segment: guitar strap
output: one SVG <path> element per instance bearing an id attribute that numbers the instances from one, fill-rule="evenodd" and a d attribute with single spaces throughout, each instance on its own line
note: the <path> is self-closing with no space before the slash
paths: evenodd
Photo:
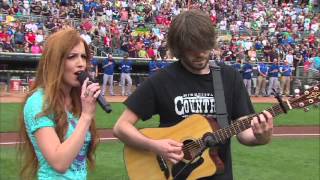
<path id="1" fill-rule="evenodd" d="M 221 69 L 219 65 L 217 64 L 215 60 L 210 60 L 209 64 L 212 73 L 214 89 L 215 104 L 216 114 L 216 118 L 221 129 L 222 128 L 228 127 L 229 124 L 225 101 L 224 90 L 221 75 Z"/>

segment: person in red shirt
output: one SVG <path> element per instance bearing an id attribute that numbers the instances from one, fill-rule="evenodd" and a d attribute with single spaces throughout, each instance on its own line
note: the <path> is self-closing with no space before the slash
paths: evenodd
<path id="1" fill-rule="evenodd" d="M 210 18 L 213 24 L 216 25 L 217 21 L 217 17 L 212 15 L 211 14 Z"/>
<path id="2" fill-rule="evenodd" d="M 14 52 L 14 48 L 12 44 L 11 43 L 11 42 L 9 38 L 7 38 L 6 41 L 3 42 L 3 46 L 2 50 L 5 52 Z"/>
<path id="3" fill-rule="evenodd" d="M 91 31 L 91 30 L 93 27 L 93 25 L 89 18 L 87 18 L 82 25 L 82 29 L 83 29 L 87 31 Z"/>
<path id="4" fill-rule="evenodd" d="M 314 46 L 316 39 L 315 35 L 313 34 L 315 33 L 310 33 L 309 37 L 308 38 L 309 44 L 312 46 Z"/>
<path id="5" fill-rule="evenodd" d="M 292 32 L 292 22 L 290 18 L 289 18 L 286 23 L 287 24 L 285 24 L 288 32 Z"/>
<path id="6" fill-rule="evenodd" d="M 238 47 L 235 43 L 231 43 L 230 46 L 230 50 L 234 53 L 237 51 Z"/>
<path id="7" fill-rule="evenodd" d="M 128 21 L 128 10 L 127 12 L 125 8 L 121 8 L 123 9 L 120 11 L 120 16 L 121 16 L 120 20 L 123 21 Z"/>
<path id="8" fill-rule="evenodd" d="M 29 30 L 25 37 L 25 39 L 29 47 L 30 47 L 35 43 L 36 35 L 30 30 Z"/>
<path id="9" fill-rule="evenodd" d="M 111 37 L 110 39 L 109 35 L 106 35 L 104 38 L 104 44 L 106 48 L 106 49 L 110 49 L 111 45 Z"/>
<path id="10" fill-rule="evenodd" d="M 148 57 L 150 58 L 155 56 L 155 53 L 153 49 L 153 45 L 152 45 L 148 47 L 147 52 Z"/>
<path id="11" fill-rule="evenodd" d="M 7 33 L 5 27 L 4 29 L 0 29 L 0 43 L 5 43 L 9 37 L 9 35 Z"/>
<path id="12" fill-rule="evenodd" d="M 135 46 L 136 46 L 134 40 L 129 40 L 128 50 L 129 56 L 129 57 L 133 57 L 136 58 L 137 56 L 137 52 Z"/>
<path id="13" fill-rule="evenodd" d="M 156 18 L 156 24 L 162 25 L 163 23 L 164 18 L 162 14 L 163 13 L 159 14 L 160 15 L 156 16 L 155 20 Z"/>
<path id="14" fill-rule="evenodd" d="M 168 27 L 170 26 L 171 22 L 171 17 L 170 16 L 166 18 L 163 22 L 164 25 Z"/>
<path id="15" fill-rule="evenodd" d="M 116 22 L 113 20 L 110 25 L 109 28 L 109 33 L 110 31 L 113 35 L 114 34 L 117 27 Z"/>

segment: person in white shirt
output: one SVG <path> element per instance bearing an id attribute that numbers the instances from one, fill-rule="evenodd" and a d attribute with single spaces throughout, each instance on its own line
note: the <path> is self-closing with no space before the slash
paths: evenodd
<path id="1" fill-rule="evenodd" d="M 108 9 L 105 11 L 106 15 L 106 19 L 107 21 L 111 21 L 112 19 L 112 10 L 110 9 Z"/>
<path id="2" fill-rule="evenodd" d="M 87 34 L 87 31 L 84 31 L 81 35 L 81 37 L 85 40 L 88 45 L 90 45 L 92 41 L 91 37 L 89 37 L 91 36 Z"/>
<path id="3" fill-rule="evenodd" d="M 225 31 L 227 27 L 227 22 L 226 18 L 220 22 L 220 27 L 219 25 L 220 29 L 220 30 Z"/>
<path id="4" fill-rule="evenodd" d="M 285 60 L 287 61 L 289 65 L 293 65 L 293 58 L 294 60 L 293 56 L 293 52 L 291 50 L 287 53 L 289 54 L 286 54 Z"/>
<path id="5" fill-rule="evenodd" d="M 312 33 L 314 33 L 318 31 L 319 31 L 319 29 L 320 23 L 315 20 L 313 20 L 310 27 Z"/>
<path id="6" fill-rule="evenodd" d="M 274 33 L 275 32 L 276 24 L 277 23 L 271 22 L 270 21 L 268 28 L 269 26 L 269 31 L 270 33 Z"/>
<path id="7" fill-rule="evenodd" d="M 38 30 L 36 34 L 36 38 L 35 41 L 39 44 L 40 44 L 44 41 L 44 37 L 43 32 L 42 30 Z"/>
<path id="8" fill-rule="evenodd" d="M 24 0 L 23 3 L 23 7 L 22 11 L 23 15 L 30 15 L 30 4 L 28 0 Z"/>

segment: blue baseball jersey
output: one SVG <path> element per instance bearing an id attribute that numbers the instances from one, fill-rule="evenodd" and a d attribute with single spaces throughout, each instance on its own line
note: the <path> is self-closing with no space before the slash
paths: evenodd
<path id="1" fill-rule="evenodd" d="M 103 64 L 104 74 L 111 75 L 113 75 L 115 66 L 115 62 L 113 60 L 109 60 L 107 57 L 103 62 Z"/>
<path id="2" fill-rule="evenodd" d="M 283 76 L 291 76 L 292 74 L 292 70 L 290 66 L 291 65 L 282 65 L 280 68 L 282 73 L 280 74 Z"/>
<path id="3" fill-rule="evenodd" d="M 266 75 L 268 74 L 268 69 L 269 69 L 267 65 L 265 63 L 261 63 L 259 64 L 258 65 L 258 71 Z"/>
<path id="4" fill-rule="evenodd" d="M 165 60 L 161 60 L 160 62 L 159 60 L 157 64 L 158 68 L 164 68 L 170 64 Z"/>
<path id="5" fill-rule="evenodd" d="M 121 73 L 130 73 L 132 69 L 132 62 L 128 60 L 122 60 L 120 64 L 120 67 Z"/>
<path id="6" fill-rule="evenodd" d="M 252 71 L 253 69 L 251 64 L 249 63 L 245 63 L 242 68 L 243 70 L 243 79 L 251 79 L 252 77 Z"/>
<path id="7" fill-rule="evenodd" d="M 268 74 L 269 77 L 278 77 L 279 73 L 279 66 L 275 64 L 272 64 L 269 69 Z"/>
<path id="8" fill-rule="evenodd" d="M 158 69 L 158 65 L 157 61 L 150 61 L 148 65 L 149 67 L 149 75 L 151 75 L 157 71 Z"/>
<path id="9" fill-rule="evenodd" d="M 242 70 L 241 69 L 241 64 L 239 63 L 236 63 L 232 64 L 232 67 L 238 71 Z"/>

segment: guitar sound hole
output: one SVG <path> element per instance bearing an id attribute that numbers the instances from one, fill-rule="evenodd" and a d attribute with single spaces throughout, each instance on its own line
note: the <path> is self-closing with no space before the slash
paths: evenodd
<path id="1" fill-rule="evenodd" d="M 184 146 L 183 144 L 184 159 L 187 160 L 192 160 L 192 159 L 197 153 L 200 148 L 200 145 L 194 141 L 189 139 L 183 142 Z"/>

